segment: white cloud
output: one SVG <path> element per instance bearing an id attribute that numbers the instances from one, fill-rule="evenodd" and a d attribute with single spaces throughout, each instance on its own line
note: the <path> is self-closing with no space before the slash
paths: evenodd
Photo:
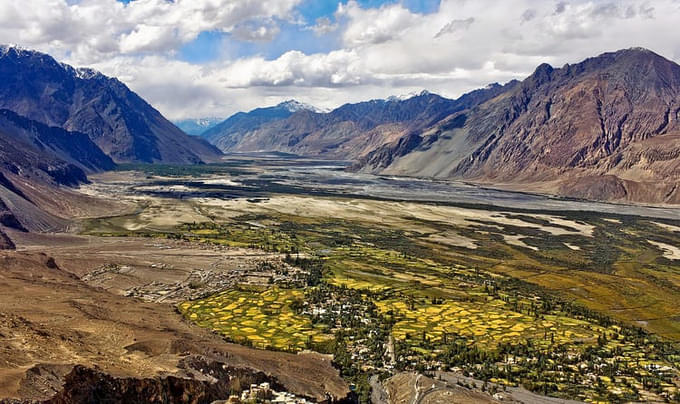
<path id="1" fill-rule="evenodd" d="M 362 9 L 355 0 L 350 0 L 346 5 L 340 4 L 336 16 L 339 18 L 345 18 L 349 20 L 343 36 L 345 44 L 349 46 L 356 46 L 370 44 L 376 44 L 397 39 L 403 35 L 420 20 L 420 16 L 411 12 L 399 4 L 383 6 L 378 9 Z"/>
<path id="2" fill-rule="evenodd" d="M 0 4 L 0 34 L 4 42 L 13 42 L 58 54 L 69 54 L 71 59 L 85 64 L 116 56 L 143 53 L 160 53 L 176 51 L 178 47 L 195 39 L 202 31 L 236 32 L 239 36 L 257 39 L 270 38 L 278 32 L 272 21 L 276 18 L 284 19 L 289 17 L 293 9 L 302 0 L 135 0 L 126 5 L 114 0 L 82 0 L 73 4 L 64 0 L 3 0 Z M 267 25 L 247 23 L 261 19 L 268 21 Z M 253 32 L 246 32 L 252 26 Z"/>
<path id="3" fill-rule="evenodd" d="M 68 5 L 65 0 L 1 0 L 0 5 L 0 39 L 52 52 L 77 65 L 88 65 L 120 78 L 171 118 L 221 116 L 293 98 L 323 107 L 334 107 L 343 103 L 427 89 L 452 97 L 492 82 L 523 78 L 544 61 L 559 66 L 607 51 L 642 45 L 676 61 L 680 61 L 680 45 L 672 34 L 680 18 L 680 2 L 673 0 L 581 0 L 557 1 L 509 0 L 500 2 L 491 0 L 443 0 L 436 12 L 429 14 L 414 13 L 398 3 L 367 10 L 352 0 L 338 7 L 333 19 L 321 18 L 305 28 L 308 35 L 316 40 L 337 40 L 337 50 L 309 55 L 294 48 L 271 60 L 259 55 L 221 60 L 205 65 L 192 64 L 176 60 L 174 55 L 180 45 L 190 41 L 204 30 L 221 30 L 248 41 L 268 41 L 278 34 L 280 20 L 297 24 L 296 0 L 137 0 L 126 7 L 113 0 L 81 0 L 78 4 Z"/>
<path id="4" fill-rule="evenodd" d="M 311 28 L 317 36 L 321 36 L 333 32 L 337 30 L 339 26 L 337 23 L 333 23 L 329 17 L 321 17 L 316 19 L 316 24 L 313 26 Z"/>

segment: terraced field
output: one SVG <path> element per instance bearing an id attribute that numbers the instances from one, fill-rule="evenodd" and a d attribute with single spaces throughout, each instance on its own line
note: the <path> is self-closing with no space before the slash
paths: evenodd
<path id="1" fill-rule="evenodd" d="M 207 298 L 180 304 L 179 309 L 184 316 L 200 326 L 214 330 L 233 342 L 265 349 L 272 349 L 296 352 L 306 348 L 311 343 L 320 343 L 333 339 L 323 327 L 314 326 L 309 319 L 294 312 L 290 307 L 296 302 L 302 302 L 304 295 L 303 291 L 291 289 L 281 289 L 274 287 L 266 290 L 248 289 L 229 290 Z"/>
<path id="2" fill-rule="evenodd" d="M 532 339 L 540 345 L 563 344 L 577 340 L 594 341 L 605 329 L 583 320 L 556 315 L 544 315 L 539 318 L 513 311 L 505 302 L 498 300 L 490 300 L 484 303 L 446 302 L 439 304 L 416 303 L 411 307 L 404 301 L 391 299 L 376 302 L 382 313 L 398 320 L 393 327 L 393 335 L 397 340 L 419 342 L 425 339 L 433 343 L 444 343 L 447 337 L 462 336 L 488 349 L 495 347 L 499 343 L 510 343 L 514 341 Z"/>

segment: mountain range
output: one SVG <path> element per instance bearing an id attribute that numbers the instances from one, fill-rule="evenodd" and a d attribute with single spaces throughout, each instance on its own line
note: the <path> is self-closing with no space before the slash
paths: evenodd
<path id="1" fill-rule="evenodd" d="M 252 133 L 269 124 L 286 119 L 298 112 L 317 113 L 321 113 L 321 111 L 310 105 L 293 100 L 288 100 L 275 106 L 269 107 L 258 108 L 248 112 L 240 112 L 233 115 L 203 132 L 201 136 L 214 144 L 223 151 L 236 151 L 241 143 L 248 142 L 247 138 L 253 136 Z M 257 138 L 256 142 L 261 140 L 261 138 Z"/>
<path id="2" fill-rule="evenodd" d="M 190 164 L 216 161 L 222 152 L 277 151 L 320 158 L 353 160 L 354 171 L 464 181 L 517 190 L 534 191 L 595 200 L 680 204 L 680 66 L 646 49 L 634 48 L 604 54 L 558 68 L 543 63 L 526 80 L 492 84 L 452 100 L 426 91 L 409 97 L 396 97 L 345 105 L 327 112 L 293 100 L 274 106 L 238 113 L 202 132 L 201 138 L 187 135 L 122 83 L 90 69 L 78 69 L 65 65 L 42 53 L 6 46 L 0 48 L 0 193 L 2 223 L 16 223 L 18 228 L 51 229 L 62 225 L 57 206 L 50 203 L 56 192 L 62 192 L 61 204 L 72 199 L 67 188 L 86 182 L 88 174 L 113 168 L 116 163 L 135 162 Z M 206 121 L 196 125 L 212 125 Z"/>
<path id="3" fill-rule="evenodd" d="M 177 127 L 186 133 L 193 136 L 199 136 L 204 132 L 210 129 L 222 121 L 222 119 L 213 117 L 208 117 L 204 118 L 185 119 L 172 121 Z"/>
<path id="4" fill-rule="evenodd" d="M 235 125 L 231 118 L 207 132 L 207 139 L 224 151 L 281 151 L 316 157 L 355 160 L 354 170 L 373 173 L 461 180 L 519 190 L 536 191 L 586 199 L 680 204 L 680 175 L 680 66 L 646 49 L 633 48 L 604 54 L 559 69 L 543 63 L 524 81 L 512 81 L 504 85 L 494 84 L 451 100 L 426 92 L 404 100 L 395 98 L 344 105 L 328 113 L 301 110 L 281 119 Z"/>

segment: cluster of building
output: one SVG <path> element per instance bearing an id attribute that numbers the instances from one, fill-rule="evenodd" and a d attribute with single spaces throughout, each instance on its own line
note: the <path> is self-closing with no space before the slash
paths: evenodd
<path id="1" fill-rule="evenodd" d="M 243 391 L 240 397 L 235 395 L 231 396 L 228 400 L 219 403 L 230 404 L 311 404 L 312 402 L 302 398 L 298 397 L 293 394 L 286 392 L 280 392 L 272 389 L 269 383 L 265 382 L 260 384 L 252 384 L 249 389 Z"/>
<path id="2" fill-rule="evenodd" d="M 370 300 L 362 298 L 361 293 L 348 289 L 324 285 L 320 290 L 313 292 L 304 303 L 301 314 L 309 316 L 316 322 L 328 325 L 333 333 L 341 332 L 345 333 L 345 347 L 350 359 L 361 371 L 388 371 L 393 369 L 394 359 L 394 342 L 389 336 L 380 334 L 382 320 Z"/>
<path id="3" fill-rule="evenodd" d="M 155 281 L 148 284 L 134 287 L 125 291 L 125 296 L 141 298 L 146 301 L 172 303 L 196 299 L 231 288 L 238 284 L 255 285 L 268 285 L 272 284 L 285 285 L 294 285 L 302 284 L 305 278 L 305 272 L 298 268 L 289 265 L 280 260 L 265 261 L 251 259 L 232 267 L 226 268 L 197 269 L 191 272 L 185 280 L 172 283 Z"/>

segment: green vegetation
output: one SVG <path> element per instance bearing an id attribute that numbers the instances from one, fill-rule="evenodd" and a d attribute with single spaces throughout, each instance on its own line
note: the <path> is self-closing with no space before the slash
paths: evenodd
<path id="1" fill-rule="evenodd" d="M 317 350 L 333 353 L 344 375 L 367 394 L 366 375 L 395 368 L 420 370 L 457 368 L 479 379 L 509 385 L 522 385 L 534 391 L 554 396 L 609 401 L 639 400 L 642 392 L 668 398 L 677 392 L 674 382 L 680 362 L 679 348 L 643 331 L 581 306 L 561 299 L 532 284 L 485 270 L 464 266 L 434 248 L 425 248 L 402 231 L 364 226 L 344 220 L 314 221 L 281 216 L 265 218 L 242 217 L 229 226 L 205 224 L 184 226 L 185 236 L 209 242 L 256 246 L 276 251 L 301 252 L 319 257 L 315 259 L 288 258 L 290 263 L 309 270 L 310 287 L 303 292 L 296 289 L 298 303 L 289 302 L 266 314 L 272 318 L 289 318 L 294 311 L 305 323 L 280 330 L 274 327 L 238 327 L 253 316 L 262 315 L 256 308 L 262 299 L 248 297 L 244 315 L 225 321 L 211 311 L 231 312 L 235 302 L 245 297 L 239 291 L 229 291 L 211 298 L 211 304 L 204 308 L 205 301 L 186 303 L 179 308 L 200 325 L 212 328 L 233 340 L 247 339 L 275 349 L 299 349 L 312 346 Z M 386 359 L 385 352 L 390 336 L 394 339 L 394 359 Z M 243 225 L 254 221 L 267 224 L 265 228 Z M 325 337 L 335 335 L 333 343 L 319 344 Z M 269 318 L 259 317 L 260 325 L 269 324 Z M 305 339 L 311 331 L 318 339 Z"/>
<path id="2" fill-rule="evenodd" d="M 149 227 L 128 230 L 118 223 L 136 221 L 140 216 L 90 221 L 86 228 L 89 234 L 180 238 L 201 243 L 262 249 L 287 254 L 287 262 L 308 271 L 307 289 L 237 289 L 178 306 L 184 316 L 237 342 L 262 348 L 297 351 L 306 348 L 334 354 L 336 364 L 365 400 L 368 394 L 367 375 L 405 369 L 424 371 L 455 369 L 479 379 L 509 385 L 522 385 L 531 390 L 553 396 L 593 401 L 678 400 L 680 321 L 680 264 L 650 241 L 675 246 L 680 245 L 680 233 L 671 230 L 679 223 L 634 217 L 575 212 L 559 212 L 560 221 L 549 221 L 548 214 L 523 211 L 497 213 L 479 209 L 480 215 L 459 221 L 418 217 L 384 202 L 383 208 L 400 212 L 391 221 L 367 223 L 348 218 L 284 213 L 255 203 L 241 215 L 186 223 L 161 232 Z M 456 237 L 467 240 L 467 247 L 450 240 Z M 593 234 L 582 234 L 578 226 L 588 227 Z"/>
<path id="3" fill-rule="evenodd" d="M 115 171 L 140 171 L 150 176 L 171 177 L 202 177 L 206 175 L 238 175 L 245 172 L 240 168 L 252 161 L 246 160 L 240 161 L 226 162 L 215 164 L 191 165 L 146 164 L 142 163 L 130 163 L 118 164 Z"/>
<path id="4" fill-rule="evenodd" d="M 243 216 L 239 218 L 246 226 L 221 225 L 210 223 L 195 223 L 183 225 L 181 229 L 186 231 L 185 238 L 195 241 L 207 242 L 235 247 L 255 248 L 273 252 L 296 254 L 302 251 L 308 251 L 303 242 L 297 239 L 296 235 L 287 233 L 276 228 L 271 221 L 264 217 L 252 216 Z"/>

